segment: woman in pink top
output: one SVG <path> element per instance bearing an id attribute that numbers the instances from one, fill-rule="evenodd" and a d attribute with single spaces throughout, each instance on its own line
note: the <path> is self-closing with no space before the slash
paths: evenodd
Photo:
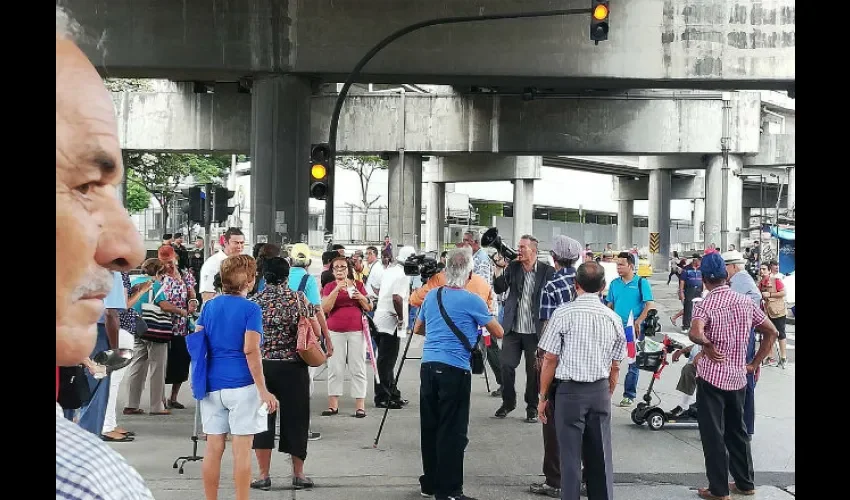
<path id="1" fill-rule="evenodd" d="M 322 289 L 322 307 L 327 317 L 327 323 L 334 349 L 334 355 L 328 359 L 328 409 L 322 412 L 322 416 L 332 416 L 338 414 L 339 398 L 343 393 L 345 368 L 347 363 L 351 377 L 351 395 L 356 401 L 355 417 L 362 418 L 366 416 L 365 407 L 365 399 L 367 392 L 366 348 L 362 327 L 362 315 L 371 309 L 367 294 L 362 282 L 349 279 L 349 261 L 343 256 L 338 256 L 331 261 L 330 268 L 335 279 Z"/>

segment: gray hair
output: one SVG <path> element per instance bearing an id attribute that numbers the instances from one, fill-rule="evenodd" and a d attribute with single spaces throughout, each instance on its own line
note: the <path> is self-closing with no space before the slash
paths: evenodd
<path id="1" fill-rule="evenodd" d="M 480 242 L 480 236 L 478 231 L 470 230 L 467 231 L 463 234 L 471 237 L 473 242 Z"/>
<path id="2" fill-rule="evenodd" d="M 105 56 L 105 48 L 106 32 L 104 31 L 100 38 L 96 38 L 89 36 L 78 22 L 72 18 L 69 12 L 63 7 L 57 4 L 56 9 L 56 37 L 59 39 L 72 41 L 79 45 L 84 43 L 92 45 Z"/>
<path id="3" fill-rule="evenodd" d="M 535 248 L 538 248 L 539 240 L 534 236 L 529 234 L 525 234 L 520 237 L 520 240 L 524 239 L 529 240 L 533 244 Z"/>
<path id="4" fill-rule="evenodd" d="M 464 288 L 468 281 L 470 273 L 473 271 L 474 264 L 471 248 L 457 248 L 449 251 L 446 260 L 446 265 L 445 269 L 447 285 L 455 287 Z"/>

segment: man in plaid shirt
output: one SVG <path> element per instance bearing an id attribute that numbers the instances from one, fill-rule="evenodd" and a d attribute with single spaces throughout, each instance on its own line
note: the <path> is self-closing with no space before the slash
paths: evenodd
<path id="1" fill-rule="evenodd" d="M 728 500 L 730 491 L 746 495 L 755 494 L 753 463 L 749 439 L 744 419 L 744 407 L 748 373 L 753 373 L 770 351 L 779 333 L 761 310 L 746 296 L 731 290 L 726 283 L 727 273 L 724 260 L 717 252 L 704 255 L 701 265 L 702 279 L 709 293 L 700 304 L 695 305 L 689 336 L 690 340 L 702 347 L 703 356 L 697 363 L 698 405 L 698 420 L 709 486 L 698 490 L 700 498 L 712 500 Z M 765 336 L 752 362 L 745 362 L 751 327 Z M 727 483 L 730 472 L 735 482 Z"/>
<path id="2" fill-rule="evenodd" d="M 539 318 L 543 322 L 543 329 L 558 307 L 575 299 L 576 295 L 575 284 L 576 271 L 573 266 L 580 255 L 581 247 L 579 242 L 564 235 L 559 235 L 554 240 L 551 255 L 554 261 L 555 273 L 542 290 Z M 561 482 L 559 449 L 556 434 L 554 414 L 554 403 L 546 408 L 547 418 L 542 427 L 544 448 L 543 471 L 545 478 L 544 482 L 532 484 L 530 488 L 531 492 L 545 495 L 555 498 L 560 498 L 560 486 Z M 537 375 L 539 381 L 544 351 L 538 347 L 537 354 Z M 550 390 L 548 397 L 554 400 L 554 390 Z"/>

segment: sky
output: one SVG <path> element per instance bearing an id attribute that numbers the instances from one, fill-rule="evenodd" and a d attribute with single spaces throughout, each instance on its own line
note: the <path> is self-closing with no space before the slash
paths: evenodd
<path id="1" fill-rule="evenodd" d="M 616 213 L 618 203 L 612 199 L 613 185 L 613 176 L 609 175 L 549 167 L 542 167 L 542 179 L 535 181 L 534 190 L 534 204 L 577 209 L 581 207 L 588 210 Z M 513 186 L 509 181 L 493 182 L 455 183 L 455 192 L 468 194 L 472 198 L 511 202 L 513 198 Z M 357 173 L 340 169 L 337 173 L 337 206 L 342 206 L 348 203 L 358 204 L 361 197 Z M 375 206 L 387 206 L 387 170 L 380 170 L 374 174 L 369 186 L 370 199 L 376 196 L 381 196 Z M 691 202 L 687 200 L 672 200 L 671 205 L 671 219 L 691 220 Z M 648 216 L 648 201 L 635 201 L 635 216 Z M 324 207 L 324 202 L 311 200 L 311 206 L 319 208 Z M 427 200 L 427 188 L 423 188 L 423 199 Z"/>

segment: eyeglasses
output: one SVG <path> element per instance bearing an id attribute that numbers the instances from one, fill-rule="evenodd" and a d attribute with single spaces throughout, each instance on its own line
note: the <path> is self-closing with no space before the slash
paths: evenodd
<path id="1" fill-rule="evenodd" d="M 341 270 L 343 271 L 348 270 L 348 266 L 335 266 L 331 269 L 336 270 Z"/>

